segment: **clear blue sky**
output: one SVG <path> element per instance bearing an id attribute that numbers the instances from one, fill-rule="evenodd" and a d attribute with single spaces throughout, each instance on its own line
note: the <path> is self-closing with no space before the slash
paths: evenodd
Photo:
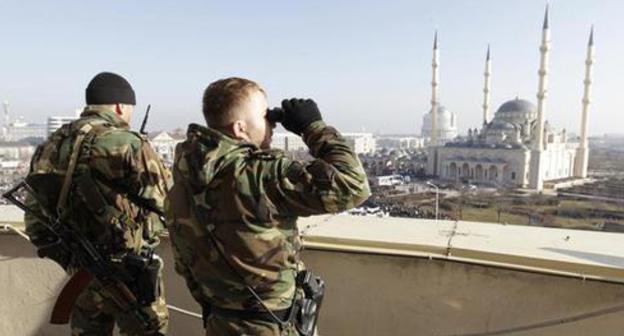
<path id="1" fill-rule="evenodd" d="M 103 70 L 118 72 L 130 80 L 137 91 L 139 118 L 148 102 L 152 104 L 151 129 L 183 127 L 190 121 L 201 121 L 200 104 L 202 91 L 212 80 L 235 75 L 255 79 L 267 89 L 270 104 L 278 104 L 283 97 L 300 96 L 317 99 L 327 121 L 346 131 L 366 130 L 387 133 L 419 133 L 422 115 L 429 108 L 432 34 L 438 28 L 441 51 L 441 78 L 440 91 L 442 104 L 458 114 L 460 129 L 480 126 L 484 59 L 487 44 L 491 43 L 493 60 L 492 97 L 493 109 L 517 95 L 534 101 L 537 88 L 540 33 L 545 2 L 529 0 L 449 1 L 144 1 L 51 1 L 3 0 L 0 4 L 0 30 L 2 38 L 2 60 L 0 64 L 0 100 L 10 100 L 13 115 L 23 115 L 28 121 L 39 121 L 49 115 L 67 115 L 84 104 L 84 88 L 93 75 Z M 590 24 L 595 24 L 596 57 L 593 102 L 590 118 L 590 133 L 623 132 L 624 48 L 624 1 L 560 0 L 551 2 L 552 53 L 547 117 L 555 127 L 577 132 L 580 116 L 585 50 Z"/>

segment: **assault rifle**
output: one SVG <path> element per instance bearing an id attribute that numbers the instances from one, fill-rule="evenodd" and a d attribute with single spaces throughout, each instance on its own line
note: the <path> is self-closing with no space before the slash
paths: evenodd
<path id="1" fill-rule="evenodd" d="M 58 298 L 53 309 L 50 324 L 64 324 L 68 323 L 70 315 L 77 297 L 92 281 L 96 281 L 109 296 L 119 310 L 134 317 L 145 330 L 154 330 L 153 323 L 147 314 L 141 310 L 141 305 L 145 302 L 140 302 L 137 297 L 129 288 L 127 284 L 132 282 L 131 276 L 120 271 L 110 259 L 104 257 L 93 244 L 80 233 L 62 221 L 59 217 L 51 218 L 37 210 L 32 209 L 25 202 L 25 198 L 29 196 L 40 205 L 44 204 L 37 197 L 35 190 L 24 180 L 5 193 L 3 197 L 42 223 L 50 232 L 54 236 L 55 240 L 43 246 L 39 246 L 38 254 L 41 258 L 46 256 L 45 250 L 60 249 L 75 259 L 80 268 L 65 285 Z"/>

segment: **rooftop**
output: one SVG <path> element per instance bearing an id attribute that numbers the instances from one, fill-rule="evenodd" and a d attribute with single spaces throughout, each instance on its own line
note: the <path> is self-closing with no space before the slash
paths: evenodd
<path id="1" fill-rule="evenodd" d="M 380 218 L 369 216 L 356 218 L 346 215 L 336 215 L 306 218 L 300 221 L 306 246 L 336 250 L 357 250 L 375 253 L 425 257 L 466 262 L 557 274 L 583 278 L 590 278 L 624 283 L 624 235 L 613 233 L 475 222 L 435 220 L 404 218 Z"/>

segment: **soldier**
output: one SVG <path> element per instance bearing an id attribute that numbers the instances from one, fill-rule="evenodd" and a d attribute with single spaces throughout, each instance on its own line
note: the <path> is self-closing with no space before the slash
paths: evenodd
<path id="1" fill-rule="evenodd" d="M 126 312 L 120 310 L 107 291 L 94 279 L 78 295 L 71 314 L 72 335 L 111 335 L 116 322 L 122 335 L 165 335 L 168 322 L 168 314 L 165 302 L 161 277 L 162 261 L 152 252 L 159 243 L 158 233 L 164 229 L 164 223 L 155 212 L 162 212 L 164 199 L 170 179 L 170 175 L 144 137 L 130 130 L 129 126 L 135 103 L 135 94 L 129 83 L 117 74 L 103 72 L 93 77 L 86 90 L 86 106 L 79 119 L 63 126 L 51 135 L 35 152 L 27 179 L 37 194 L 28 201 L 39 213 L 56 215 L 89 240 L 104 257 L 110 260 L 115 270 L 133 275 L 137 282 L 126 284 L 141 303 L 139 314 L 148 322 L 140 323 Z M 37 218 L 27 213 L 25 217 L 26 231 L 41 256 L 53 259 L 71 274 L 77 274 L 78 265 L 75 256 L 64 250 L 49 248 L 55 238 Z M 148 263 L 151 273 L 133 269 L 131 261 Z"/>
<path id="2" fill-rule="evenodd" d="M 304 268 L 299 256 L 302 246 L 296 223 L 299 216 L 341 212 L 361 204 L 370 194 L 366 175 L 357 156 L 349 147 L 346 140 L 333 128 L 324 123 L 316 104 L 311 100 L 292 99 L 283 101 L 283 127 L 301 136 L 315 159 L 308 163 L 292 160 L 281 150 L 269 149 L 274 123 L 267 119 L 267 98 L 264 90 L 255 82 L 240 78 L 227 78 L 210 84 L 203 95 L 203 111 L 208 127 L 192 124 L 188 127 L 187 140 L 177 146 L 173 171 L 174 183 L 166 203 L 168 228 L 173 246 L 177 272 L 184 277 L 193 296 L 203 307 L 206 335 L 305 335 L 294 318 L 298 308 L 290 309 L 301 300 L 302 291 L 296 284 L 296 277 Z"/>

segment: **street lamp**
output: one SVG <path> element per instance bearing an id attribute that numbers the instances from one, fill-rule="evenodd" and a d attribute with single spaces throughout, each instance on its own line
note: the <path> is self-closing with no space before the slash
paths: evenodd
<path id="1" fill-rule="evenodd" d="M 430 186 L 435 188 L 436 192 L 436 198 L 435 213 L 435 218 L 437 223 L 439 216 L 439 187 L 429 181 L 427 181 L 426 184 Z"/>

